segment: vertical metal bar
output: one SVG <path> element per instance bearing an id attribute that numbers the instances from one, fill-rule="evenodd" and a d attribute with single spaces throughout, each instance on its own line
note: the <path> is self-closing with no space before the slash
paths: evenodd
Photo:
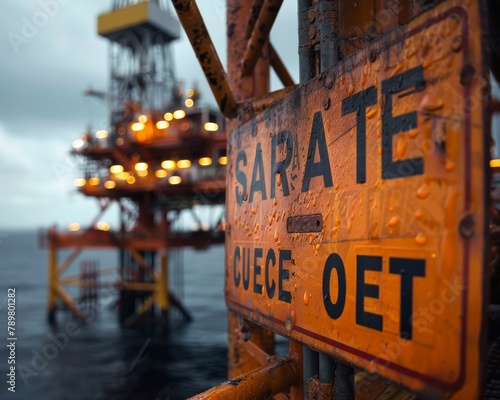
<path id="1" fill-rule="evenodd" d="M 304 83 L 313 78 L 314 72 L 312 59 L 313 53 L 308 45 L 309 25 L 310 25 L 309 21 L 308 10 L 311 5 L 311 0 L 298 0 L 298 35 L 299 69 L 300 83 Z"/>
<path id="2" fill-rule="evenodd" d="M 319 375 L 320 383 L 330 384 L 334 383 L 336 363 L 330 356 L 323 354 L 319 354 Z"/>
<path id="3" fill-rule="evenodd" d="M 354 369 L 351 367 L 341 362 L 337 362 L 336 369 L 335 395 L 335 400 L 354 400 Z"/>
<path id="4" fill-rule="evenodd" d="M 305 346 L 303 348 L 303 373 L 304 395 L 304 399 L 309 400 L 309 389 L 308 385 L 310 379 L 314 377 L 318 377 L 319 373 L 319 354 L 315 351 Z"/>
<path id="5" fill-rule="evenodd" d="M 329 356 L 324 354 L 319 354 L 319 380 L 320 386 L 318 396 L 318 400 L 329 400 L 333 399 L 334 393 L 335 373 L 336 363 L 334 359 Z"/>
<path id="6" fill-rule="evenodd" d="M 169 295 L 169 288 L 168 265 L 168 253 L 165 249 L 160 256 L 160 291 L 161 295 L 160 300 L 161 316 L 163 325 L 167 327 L 168 321 Z"/>
<path id="7" fill-rule="evenodd" d="M 319 5 L 320 11 L 319 23 L 320 33 L 320 47 L 321 73 L 338 62 L 338 43 L 336 39 L 336 34 L 333 29 L 334 17 L 334 0 L 321 0 Z"/>
<path id="8" fill-rule="evenodd" d="M 48 285 L 48 321 L 51 325 L 55 323 L 56 301 L 56 293 L 55 289 L 57 285 L 57 252 L 55 248 L 51 246 L 49 250 L 48 271 L 49 280 Z"/>

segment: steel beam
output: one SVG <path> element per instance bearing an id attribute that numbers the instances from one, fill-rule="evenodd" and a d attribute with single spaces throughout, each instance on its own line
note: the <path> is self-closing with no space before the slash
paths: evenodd
<path id="1" fill-rule="evenodd" d="M 247 44 L 242 66 L 242 75 L 247 76 L 251 75 L 253 71 L 263 47 L 268 41 L 270 32 L 284 0 L 266 0 L 262 7 L 258 18 L 253 29 L 251 36 Z"/>
<path id="2" fill-rule="evenodd" d="M 174 6 L 180 21 L 191 43 L 216 100 L 223 115 L 229 118 L 235 117 L 237 113 L 237 103 L 221 62 L 218 56 L 195 0 L 171 0 Z"/>
<path id="3" fill-rule="evenodd" d="M 272 66 L 278 77 L 281 81 L 285 87 L 296 85 L 293 80 L 286 67 L 272 44 L 270 44 L 270 62 Z"/>

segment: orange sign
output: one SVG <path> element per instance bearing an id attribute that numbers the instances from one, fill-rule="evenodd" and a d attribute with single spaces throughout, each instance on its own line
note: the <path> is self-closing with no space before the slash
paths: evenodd
<path id="1" fill-rule="evenodd" d="M 484 64 L 479 2 L 453 1 L 440 4 L 405 27 L 384 37 L 330 69 L 231 133 L 229 147 L 226 255 L 226 300 L 228 307 L 255 322 L 313 348 L 395 381 L 417 392 L 439 398 L 450 397 L 477 398 L 480 385 L 479 373 L 484 307 L 485 251 L 488 125 L 482 94 L 489 82 Z"/>

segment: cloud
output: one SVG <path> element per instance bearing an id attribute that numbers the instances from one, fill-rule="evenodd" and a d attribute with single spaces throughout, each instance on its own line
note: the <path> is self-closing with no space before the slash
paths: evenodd
<path id="1" fill-rule="evenodd" d="M 95 202 L 76 193 L 71 184 L 77 170 L 68 153 L 72 141 L 83 133 L 90 123 L 95 130 L 106 125 L 109 113 L 106 103 L 83 97 L 82 93 L 90 86 L 98 90 L 106 90 L 108 85 L 108 42 L 96 34 L 97 15 L 109 10 L 112 2 L 99 0 L 17 0 L 3 3 L 0 15 L 0 53 L 2 57 L 0 69 L 0 178 L 6 194 L 0 196 L 0 227 L 32 227 L 51 224 L 59 220 L 63 225 L 73 221 L 84 222 L 90 220 L 96 212 Z M 272 33 L 272 42 L 294 77 L 298 79 L 296 0 L 285 0 Z M 184 82 L 186 88 L 197 81 L 202 94 L 202 101 L 214 105 L 215 101 L 185 33 L 181 32 L 181 40 L 173 43 L 172 50 L 177 78 Z M 225 0 L 197 1 L 222 63 L 226 64 Z M 16 48 L 12 43 L 12 35 L 22 35 L 26 25 L 35 24 L 35 18 L 39 18 L 35 33 Z M 40 16 L 42 5 L 56 2 L 59 6 L 45 22 Z M 282 86 L 273 78 L 273 90 Z M 109 218 L 116 219 L 116 213 Z"/>

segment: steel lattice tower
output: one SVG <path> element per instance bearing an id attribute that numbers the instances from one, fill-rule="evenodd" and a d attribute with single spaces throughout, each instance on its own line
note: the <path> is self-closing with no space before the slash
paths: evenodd
<path id="1" fill-rule="evenodd" d="M 110 82 L 109 95 L 112 127 L 119 120 L 128 119 L 131 110 L 140 111 L 136 108 L 155 112 L 163 110 L 172 102 L 175 89 L 175 78 L 173 60 L 170 50 L 170 43 L 178 38 L 180 29 L 179 24 L 170 14 L 167 1 L 157 0 L 114 0 L 111 11 L 100 16 L 98 22 L 98 33 L 110 41 L 109 57 L 110 67 Z"/>

